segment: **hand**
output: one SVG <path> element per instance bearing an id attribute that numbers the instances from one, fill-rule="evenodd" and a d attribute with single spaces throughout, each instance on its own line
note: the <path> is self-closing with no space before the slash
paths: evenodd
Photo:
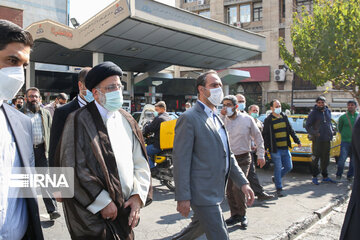
<path id="1" fill-rule="evenodd" d="M 226 115 L 226 108 L 224 107 L 222 108 L 220 113 L 223 115 Z"/>
<path id="2" fill-rule="evenodd" d="M 112 200 L 106 207 L 101 210 L 101 214 L 104 219 L 111 219 L 113 221 L 116 219 L 117 215 L 117 208 L 114 202 Z"/>
<path id="3" fill-rule="evenodd" d="M 54 192 L 53 195 L 57 202 L 63 202 L 62 196 L 60 191 L 56 191 L 58 192 Z"/>
<path id="4" fill-rule="evenodd" d="M 253 204 L 255 196 L 254 197 L 254 193 L 253 191 L 250 187 L 249 184 L 246 184 L 242 186 L 241 189 L 245 196 L 246 200 L 246 202 L 247 206 L 251 206 Z"/>
<path id="5" fill-rule="evenodd" d="M 261 169 L 265 164 L 265 159 L 264 158 L 260 159 L 262 158 L 258 158 L 257 161 L 258 167 L 259 165 Z"/>
<path id="6" fill-rule="evenodd" d="M 128 208 L 126 207 L 130 206 L 131 210 L 129 217 L 129 221 L 128 223 L 131 228 L 133 228 L 137 226 L 138 221 L 140 217 L 140 209 L 142 205 L 142 202 L 139 195 L 137 194 L 133 195 L 124 203 L 124 208 Z"/>
<path id="7" fill-rule="evenodd" d="M 187 217 L 189 215 L 190 209 L 190 202 L 189 200 L 186 200 L 182 201 L 178 201 L 177 204 L 177 210 L 182 216 Z"/>
<path id="8" fill-rule="evenodd" d="M 303 146 L 300 144 L 302 143 L 298 144 L 298 148 L 299 147 Z"/>

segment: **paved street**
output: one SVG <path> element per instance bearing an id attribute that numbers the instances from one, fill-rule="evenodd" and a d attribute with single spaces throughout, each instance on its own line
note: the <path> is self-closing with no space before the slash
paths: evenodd
<path id="1" fill-rule="evenodd" d="M 293 171 L 284 178 L 284 190 L 288 196 L 267 202 L 261 202 L 255 201 L 254 206 L 248 209 L 249 226 L 247 230 L 240 229 L 238 225 L 229 228 L 230 236 L 231 239 L 274 239 L 283 234 L 296 223 L 300 223 L 313 214 L 313 212 L 335 201 L 347 193 L 348 185 L 347 180 L 336 184 L 321 184 L 317 186 L 311 184 L 311 177 L 307 166 L 301 165 L 296 165 Z M 135 230 L 136 239 L 145 240 L 151 239 L 162 240 L 170 239 L 190 222 L 189 218 L 186 219 L 176 212 L 176 204 L 173 193 L 168 191 L 166 187 L 161 186 L 158 181 L 154 180 L 154 202 L 148 207 L 141 210 L 141 221 L 139 225 Z M 69 236 L 63 216 L 54 223 L 49 220 L 41 200 L 41 218 L 46 239 L 69 239 Z M 273 169 L 272 168 L 264 170 L 258 170 L 258 174 L 265 189 L 269 192 L 274 192 L 274 186 L 271 180 Z M 230 214 L 227 203 L 222 204 L 225 218 L 229 218 Z M 336 169 L 335 163 L 331 162 L 329 168 L 331 175 L 329 176 L 335 178 L 334 174 Z M 341 220 L 333 229 L 336 233 L 340 231 Z M 316 239 L 309 232 L 310 236 L 301 239 Z M 206 239 L 204 236 L 199 239 Z"/>

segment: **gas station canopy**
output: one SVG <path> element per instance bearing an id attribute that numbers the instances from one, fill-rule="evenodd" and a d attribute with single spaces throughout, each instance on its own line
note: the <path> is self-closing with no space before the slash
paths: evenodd
<path id="1" fill-rule="evenodd" d="M 265 51 L 265 37 L 260 35 L 200 16 L 190 12 L 150 0 L 120 0 L 113 3 L 83 24 L 75 29 L 50 20 L 46 20 L 32 24 L 27 29 L 33 36 L 35 43 L 31 56 L 31 61 L 35 62 L 75 66 L 93 66 L 93 53 L 103 53 L 103 61 L 112 61 L 120 66 L 124 71 L 139 72 L 157 72 L 171 65 L 177 65 L 208 69 L 223 69 L 254 56 Z"/>

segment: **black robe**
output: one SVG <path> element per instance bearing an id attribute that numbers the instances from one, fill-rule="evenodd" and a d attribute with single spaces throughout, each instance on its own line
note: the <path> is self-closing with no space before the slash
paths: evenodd
<path id="1" fill-rule="evenodd" d="M 355 240 L 360 238 L 360 121 L 356 121 L 353 131 L 352 138 L 352 149 L 354 165 L 355 175 L 352 193 L 351 196 L 345 218 L 341 233 L 340 240 Z"/>

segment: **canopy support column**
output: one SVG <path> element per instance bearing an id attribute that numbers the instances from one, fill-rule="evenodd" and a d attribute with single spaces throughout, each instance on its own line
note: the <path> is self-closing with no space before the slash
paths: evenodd
<path id="1" fill-rule="evenodd" d="M 26 68 L 26 81 L 25 85 L 26 89 L 30 89 L 28 88 L 33 87 L 35 86 L 35 62 L 31 61 L 30 61 L 29 65 Z"/>
<path id="2" fill-rule="evenodd" d="M 104 55 L 103 53 L 93 52 L 93 59 L 92 64 L 93 62 L 93 67 L 103 62 L 104 62 Z"/>

